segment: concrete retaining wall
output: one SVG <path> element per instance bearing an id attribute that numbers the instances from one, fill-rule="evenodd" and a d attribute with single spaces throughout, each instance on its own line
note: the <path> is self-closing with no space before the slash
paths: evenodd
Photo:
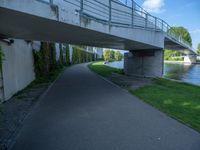
<path id="1" fill-rule="evenodd" d="M 9 46 L 8 44 L 1 42 L 0 43 L 0 44 L 5 55 L 5 59 L 3 62 L 2 70 L 3 76 L 4 99 L 4 100 L 8 100 L 10 98 L 17 92 L 23 89 L 24 88 L 31 82 L 35 79 L 34 66 L 34 61 L 32 53 L 32 44 L 28 43 L 23 40 L 14 40 L 13 44 Z"/>

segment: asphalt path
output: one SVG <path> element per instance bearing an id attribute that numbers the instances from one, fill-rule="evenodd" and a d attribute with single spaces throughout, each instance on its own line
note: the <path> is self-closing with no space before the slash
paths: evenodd
<path id="1" fill-rule="evenodd" d="M 113 84 L 108 82 L 89 70 L 86 64 L 79 64 L 71 67 L 65 70 L 63 74 L 59 78 L 41 99 L 39 104 L 35 107 L 33 111 L 26 120 L 12 148 L 12 150 L 200 150 L 200 134 L 192 129 L 171 118 L 149 105 L 143 102 L 129 93 Z"/>

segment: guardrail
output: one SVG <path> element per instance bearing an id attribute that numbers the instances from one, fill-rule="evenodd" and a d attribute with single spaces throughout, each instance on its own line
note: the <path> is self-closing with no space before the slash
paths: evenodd
<path id="1" fill-rule="evenodd" d="M 97 0 L 62 0 L 69 4 L 71 4 L 75 6 L 79 12 L 81 16 L 87 17 L 107 24 L 111 26 L 115 25 L 116 26 L 120 26 L 128 28 L 140 28 L 148 30 L 152 30 L 164 32 L 170 38 L 178 42 L 184 46 L 190 49 L 192 49 L 191 45 L 187 42 L 180 36 L 174 33 L 170 25 L 163 20 L 154 16 L 150 14 L 140 6 L 133 0 L 107 0 L 107 3 Z M 43 1 L 47 1 L 50 3 L 49 4 L 53 5 L 53 0 L 41 0 Z"/>

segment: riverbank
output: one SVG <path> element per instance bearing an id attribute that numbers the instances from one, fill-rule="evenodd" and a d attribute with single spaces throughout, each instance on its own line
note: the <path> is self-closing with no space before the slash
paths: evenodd
<path id="1" fill-rule="evenodd" d="M 177 63 L 184 64 L 184 61 L 173 61 L 165 60 L 164 63 Z"/>
<path id="2" fill-rule="evenodd" d="M 164 63 L 168 63 L 177 64 L 186 64 L 190 65 L 192 64 L 191 63 L 187 63 L 183 61 L 171 61 L 165 60 Z M 200 64 L 200 62 L 198 61 L 194 63 L 192 63 L 193 64 Z"/>
<path id="3" fill-rule="evenodd" d="M 139 86 L 137 88 L 133 88 L 135 83 L 130 81 L 126 80 L 126 86 L 124 86 L 124 82 L 120 82 L 123 75 L 122 73 L 122 69 L 117 69 L 120 74 L 120 78 L 115 78 L 115 80 L 119 80 L 118 82 L 114 82 L 115 83 L 129 91 L 132 94 L 138 97 L 142 100 L 146 102 L 172 117 L 189 126 L 195 129 L 200 132 L 200 87 L 186 83 L 180 83 L 175 81 L 171 81 L 166 79 L 161 78 L 157 79 L 152 79 L 148 84 Z M 89 68 L 100 75 L 102 75 L 102 72 L 108 72 L 110 73 L 105 75 L 106 78 L 113 82 L 112 78 L 112 74 L 116 74 L 116 69 L 105 65 L 101 62 L 97 62 L 99 63 L 94 63 L 89 65 Z M 125 76 L 122 78 L 126 78 Z"/>

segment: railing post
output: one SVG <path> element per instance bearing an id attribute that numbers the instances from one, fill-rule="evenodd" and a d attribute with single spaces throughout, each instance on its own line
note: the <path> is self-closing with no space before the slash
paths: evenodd
<path id="1" fill-rule="evenodd" d="M 49 0 L 51 6 L 52 4 L 53 6 L 53 0 Z"/>
<path id="2" fill-rule="evenodd" d="M 157 18 L 155 16 L 155 31 L 157 28 Z"/>
<path id="3" fill-rule="evenodd" d="M 111 7 L 112 7 L 111 4 L 112 3 L 111 0 L 109 0 L 109 27 L 111 24 L 112 14 L 111 10 L 112 12 Z"/>
<path id="4" fill-rule="evenodd" d="M 80 14 L 84 13 L 83 12 L 83 0 L 80 0 Z"/>
<path id="5" fill-rule="evenodd" d="M 145 13 L 145 28 L 147 28 L 148 20 L 148 14 Z"/>
<path id="6" fill-rule="evenodd" d="M 134 25 L 134 1 L 132 0 L 132 28 Z"/>

